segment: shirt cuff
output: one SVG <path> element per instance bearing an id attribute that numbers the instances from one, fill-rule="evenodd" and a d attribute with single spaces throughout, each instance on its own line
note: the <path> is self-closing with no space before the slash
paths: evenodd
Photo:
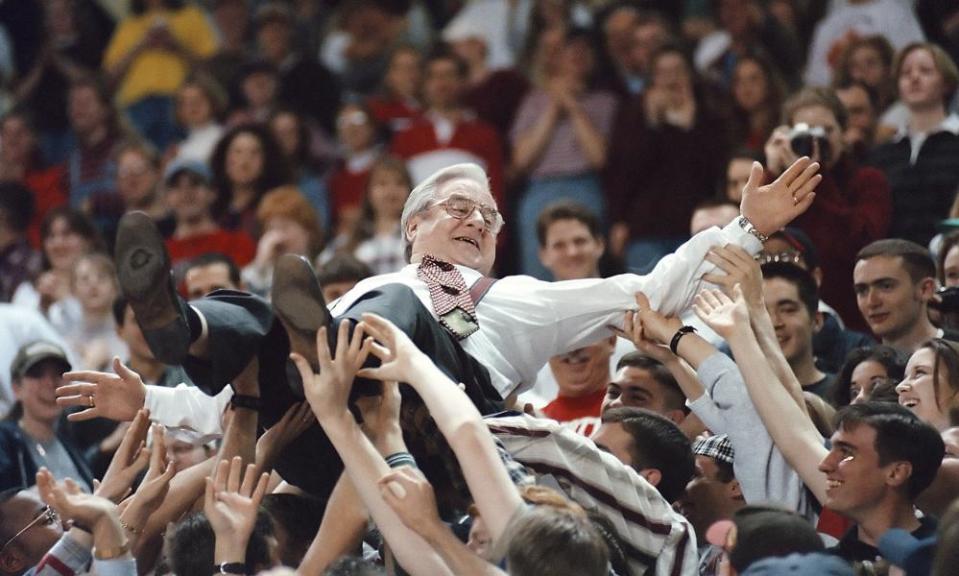
<path id="1" fill-rule="evenodd" d="M 753 256 L 761 252 L 763 248 L 763 244 L 753 235 L 748 232 L 738 224 L 738 217 L 722 228 L 722 233 L 728 244 L 734 244 L 740 246 Z"/>

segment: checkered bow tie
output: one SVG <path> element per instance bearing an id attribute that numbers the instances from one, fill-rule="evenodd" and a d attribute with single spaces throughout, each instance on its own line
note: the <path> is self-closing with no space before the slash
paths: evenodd
<path id="1" fill-rule="evenodd" d="M 475 306 L 464 278 L 458 269 L 453 265 L 426 255 L 422 260 L 417 270 L 417 277 L 427 284 L 434 310 L 444 328 L 458 339 L 464 339 L 479 329 Z M 461 322 L 454 326 L 450 313 L 455 312 L 457 308 L 461 309 L 469 323 L 465 327 Z"/>

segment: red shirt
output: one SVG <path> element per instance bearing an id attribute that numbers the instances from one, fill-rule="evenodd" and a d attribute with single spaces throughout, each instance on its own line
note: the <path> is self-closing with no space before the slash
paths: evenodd
<path id="1" fill-rule="evenodd" d="M 217 252 L 227 255 L 234 260 L 238 267 L 242 267 L 251 262 L 256 254 L 256 245 L 249 235 L 244 232 L 220 229 L 214 232 L 182 238 L 171 238 L 166 240 L 166 244 L 174 269 L 179 264 L 184 264 L 196 257 L 206 253 Z"/>
<path id="2" fill-rule="evenodd" d="M 602 404 L 606 394 L 606 386 L 591 394 L 575 398 L 571 397 L 559 396 L 543 408 L 542 412 L 549 417 L 559 422 L 563 423 L 570 422 L 576 430 L 586 436 L 590 436 L 598 425 L 602 409 Z"/>
<path id="3" fill-rule="evenodd" d="M 31 246 L 37 249 L 41 248 L 40 230 L 41 224 L 47 213 L 53 209 L 66 204 L 68 200 L 64 179 L 65 171 L 63 166 L 54 166 L 46 169 L 26 171 L 22 183 L 34 193 L 34 213 L 27 232 L 27 236 Z"/>

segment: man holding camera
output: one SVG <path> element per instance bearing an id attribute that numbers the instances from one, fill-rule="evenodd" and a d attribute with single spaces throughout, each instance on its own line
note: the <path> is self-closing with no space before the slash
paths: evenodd
<path id="1" fill-rule="evenodd" d="M 851 282 L 857 252 L 866 245 L 886 235 L 892 216 L 891 198 L 888 183 L 883 173 L 875 168 L 858 166 L 846 149 L 842 136 L 848 120 L 846 110 L 831 88 L 805 88 L 788 100 L 783 107 L 784 117 L 790 124 L 776 128 L 765 147 L 768 170 L 774 178 L 799 157 L 806 155 L 820 162 L 823 168 L 823 181 L 817 189 L 818 198 L 815 206 L 794 222 L 793 226 L 799 227 L 809 235 L 820 253 L 824 280 L 821 287 L 821 298 L 837 311 L 847 327 L 858 330 L 866 328 L 858 309 Z"/>

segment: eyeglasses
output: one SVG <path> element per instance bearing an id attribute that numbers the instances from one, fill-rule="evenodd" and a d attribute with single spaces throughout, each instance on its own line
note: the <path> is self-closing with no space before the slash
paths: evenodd
<path id="1" fill-rule="evenodd" d="M 45 506 L 37 516 L 18 532 L 4 543 L 0 550 L 0 555 L 6 550 L 8 546 L 33 527 L 39 525 L 49 525 L 59 521 L 59 516 L 55 510 L 49 506 Z"/>
<path id="2" fill-rule="evenodd" d="M 450 216 L 459 220 L 465 220 L 473 214 L 474 210 L 478 209 L 483 219 L 486 230 L 495 236 L 501 230 L 504 224 L 504 219 L 498 210 L 489 206 L 480 203 L 464 196 L 453 195 L 436 203 L 434 206 L 443 206 L 445 210 Z"/>

